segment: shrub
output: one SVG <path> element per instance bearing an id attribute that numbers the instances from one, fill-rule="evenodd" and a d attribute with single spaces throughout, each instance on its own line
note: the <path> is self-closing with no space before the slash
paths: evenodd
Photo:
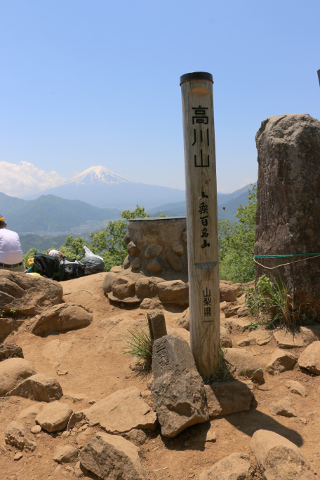
<path id="1" fill-rule="evenodd" d="M 148 326 L 145 330 L 128 330 L 129 336 L 125 341 L 129 344 L 124 348 L 123 353 L 133 356 L 137 359 L 137 365 L 142 369 L 148 372 L 151 370 L 152 358 L 152 344 L 150 334 Z"/>

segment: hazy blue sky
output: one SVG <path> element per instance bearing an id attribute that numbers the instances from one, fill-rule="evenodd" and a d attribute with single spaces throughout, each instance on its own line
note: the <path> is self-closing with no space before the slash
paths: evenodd
<path id="1" fill-rule="evenodd" d="M 316 72 L 320 67 L 320 0 L 126 0 L 118 1 L 96 0 L 0 0 L 0 192 L 22 195 L 26 186 L 36 179 L 41 188 L 59 183 L 61 177 L 68 178 L 93 165 L 102 165 L 132 180 L 184 189 L 184 165 L 181 101 L 179 75 L 193 71 L 205 71 L 213 73 L 218 191 L 230 192 L 257 179 L 255 135 L 262 121 L 269 116 L 290 113 L 307 113 L 320 119 L 320 90 Z"/>

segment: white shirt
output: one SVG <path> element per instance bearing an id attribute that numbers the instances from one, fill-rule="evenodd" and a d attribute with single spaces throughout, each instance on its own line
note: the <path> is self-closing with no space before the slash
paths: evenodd
<path id="1" fill-rule="evenodd" d="M 19 236 L 16 232 L 9 230 L 5 228 L 0 228 L 0 262 L 9 265 L 13 265 L 22 262 L 23 258 L 23 253 L 21 247 Z"/>

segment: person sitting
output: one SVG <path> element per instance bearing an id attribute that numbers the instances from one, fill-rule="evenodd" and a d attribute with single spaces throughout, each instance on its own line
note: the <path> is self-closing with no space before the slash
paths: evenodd
<path id="1" fill-rule="evenodd" d="M 22 251 L 19 237 L 17 233 L 8 229 L 6 229 L 7 225 L 2 215 L 0 215 L 0 269 L 4 269 L 9 270 L 15 272 L 25 272 L 25 268 L 22 261 L 23 259 L 23 253 Z"/>

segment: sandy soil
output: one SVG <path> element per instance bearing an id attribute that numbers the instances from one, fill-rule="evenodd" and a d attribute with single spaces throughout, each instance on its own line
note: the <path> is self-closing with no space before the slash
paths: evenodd
<path id="1" fill-rule="evenodd" d="M 224 457 L 235 452 L 250 453 L 250 438 L 257 429 L 270 429 L 286 437 L 300 447 L 302 452 L 310 462 L 315 473 L 320 472 L 320 424 L 319 413 L 320 391 L 320 377 L 304 374 L 297 368 L 273 377 L 266 372 L 264 385 L 256 385 L 254 390 L 255 402 L 250 411 L 232 415 L 189 428 L 172 440 L 161 437 L 159 428 L 147 437 L 146 441 L 141 447 L 143 463 L 151 480 L 157 480 L 170 478 L 176 480 L 197 479 L 202 471 Z M 89 327 L 63 334 L 49 335 L 43 338 L 30 334 L 23 325 L 16 333 L 7 337 L 6 342 L 14 342 L 22 347 L 25 359 L 31 361 L 37 372 L 57 377 L 65 394 L 61 400 L 70 404 L 75 412 L 86 408 L 92 400 L 97 401 L 118 390 L 131 386 L 139 387 L 147 402 L 152 403 L 147 377 L 139 375 L 132 369 L 132 357 L 122 354 L 128 329 L 143 327 L 146 323 L 146 311 L 140 309 L 126 310 L 110 305 L 109 300 L 103 295 L 102 284 L 105 273 L 63 282 L 65 302 L 81 304 L 92 309 L 94 319 Z M 97 429 L 91 427 L 87 429 L 76 428 L 68 432 L 31 434 L 30 428 L 35 425 L 35 412 L 37 402 L 17 397 L 0 398 L 0 480 L 32 480 L 77 478 L 73 463 L 63 467 L 52 460 L 56 446 L 67 444 L 77 446 L 86 444 Z M 24 452 L 20 460 L 14 461 L 15 449 L 6 445 L 4 439 L 4 430 L 11 419 L 25 424 L 28 435 L 38 445 L 33 453 Z M 298 417 L 271 416 L 269 409 L 270 403 L 289 395 L 292 399 Z M 264 368 L 276 346 L 274 339 L 265 346 L 254 345 L 247 347 Z M 305 387 L 308 394 L 306 398 L 290 393 L 284 383 L 289 379 L 299 380 Z M 176 319 L 183 309 L 164 310 L 169 333 L 177 329 Z M 216 432 L 216 442 L 205 442 L 205 433 L 210 427 Z M 231 335 L 234 346 L 248 334 Z M 183 336 L 187 338 L 189 333 L 183 329 Z M 97 478 L 88 473 L 84 478 Z"/>

